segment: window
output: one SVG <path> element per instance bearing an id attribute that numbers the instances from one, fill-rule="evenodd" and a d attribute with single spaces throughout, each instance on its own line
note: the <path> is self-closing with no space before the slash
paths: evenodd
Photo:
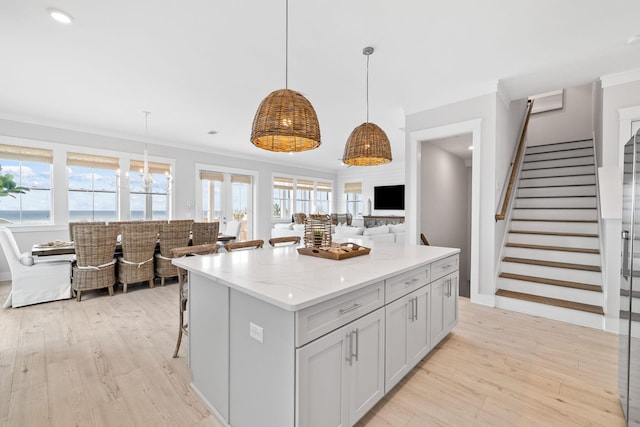
<path id="1" fill-rule="evenodd" d="M 311 195 L 314 187 L 314 182 L 307 180 L 300 180 L 302 179 L 296 181 L 296 190 L 295 213 L 312 213 L 312 199 Z"/>
<path id="2" fill-rule="evenodd" d="M 321 214 L 329 214 L 331 209 L 331 205 L 332 183 L 328 182 L 316 182 L 316 198 L 315 203 L 316 213 Z"/>
<path id="3" fill-rule="evenodd" d="M 152 175 L 152 183 L 149 189 L 144 188 L 143 178 L 144 162 L 137 160 L 130 160 L 130 167 L 129 179 L 130 187 L 130 219 L 134 220 L 143 219 L 169 219 L 170 206 L 169 205 L 170 200 L 168 196 L 171 182 L 171 166 L 168 164 L 152 162 L 148 162 L 149 173 Z"/>
<path id="4" fill-rule="evenodd" d="M 69 191 L 68 195 L 69 221 L 86 220 L 97 220 L 110 221 L 117 220 L 119 216 L 118 209 L 117 172 L 119 168 L 119 158 L 100 156 L 67 152 L 68 185 Z"/>
<path id="5" fill-rule="evenodd" d="M 344 190 L 346 198 L 346 210 L 354 216 L 361 214 L 363 210 L 362 195 L 362 182 L 355 182 L 351 183 L 344 183 Z"/>
<path id="6" fill-rule="evenodd" d="M 11 174 L 16 185 L 30 189 L 24 194 L 14 194 L 9 197 L 3 197 L 0 203 L 0 217 L 15 224 L 47 224 L 52 222 L 51 213 L 52 200 L 51 187 L 51 167 L 53 160 L 53 152 L 49 150 L 8 145 L 0 145 L 0 165 L 2 169 L 2 174 Z"/>
<path id="7" fill-rule="evenodd" d="M 273 192 L 273 217 L 276 218 L 287 219 L 291 218 L 291 205 L 293 190 L 293 178 L 274 177 Z"/>

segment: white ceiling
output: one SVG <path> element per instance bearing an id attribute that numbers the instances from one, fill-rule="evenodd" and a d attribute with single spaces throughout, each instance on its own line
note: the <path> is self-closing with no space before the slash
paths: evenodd
<path id="1" fill-rule="evenodd" d="M 458 135 L 445 138 L 429 140 L 428 143 L 432 144 L 466 161 L 471 162 L 473 151 L 469 147 L 473 145 L 473 135 L 470 133 Z"/>
<path id="2" fill-rule="evenodd" d="M 485 93 L 500 80 L 512 99 L 596 80 L 599 76 L 640 67 L 640 47 L 626 45 L 626 39 L 640 32 L 640 1 L 634 0 L 607 2 L 600 0 L 541 0 L 534 2 L 506 0 L 457 0 L 441 1 L 413 0 L 290 0 L 289 88 L 303 92 L 315 107 L 321 124 L 322 145 L 319 149 L 290 156 L 258 150 L 249 141 L 251 122 L 258 105 L 269 92 L 284 87 L 285 67 L 284 31 L 285 0 L 194 0 L 182 2 L 164 0 L 106 1 L 65 0 L 0 0 L 0 117 L 134 139 L 144 140 L 144 110 L 151 111 L 148 136 L 153 143 L 183 146 L 339 171 L 344 144 L 352 129 L 365 121 L 365 60 L 361 48 L 370 45 L 376 49 L 370 60 L 370 119 L 388 132 L 395 160 L 404 160 L 404 115 L 445 103 Z M 74 25 L 65 26 L 50 19 L 45 10 L 48 6 L 63 9 L 75 17 Z"/>

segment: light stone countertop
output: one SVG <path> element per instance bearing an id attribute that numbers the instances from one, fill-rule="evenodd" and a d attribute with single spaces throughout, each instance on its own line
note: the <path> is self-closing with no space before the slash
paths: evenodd
<path id="1" fill-rule="evenodd" d="M 372 248 L 369 254 L 341 260 L 333 260 L 298 254 L 295 246 L 267 247 L 260 249 L 173 259 L 174 264 L 195 274 L 202 275 L 230 287 L 289 311 L 297 311 L 369 285 L 460 252 L 457 248 L 395 244 L 378 242 L 367 242 L 366 246 Z"/>

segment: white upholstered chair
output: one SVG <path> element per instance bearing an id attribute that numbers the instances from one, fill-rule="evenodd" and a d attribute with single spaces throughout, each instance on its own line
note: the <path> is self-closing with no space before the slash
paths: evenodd
<path id="1" fill-rule="evenodd" d="M 231 221 L 227 221 L 224 232 L 223 234 L 236 237 L 234 238 L 238 240 L 240 239 L 239 233 L 240 233 L 241 222 L 240 221 L 230 220 Z"/>
<path id="2" fill-rule="evenodd" d="M 10 269 L 12 284 L 11 292 L 4 304 L 4 308 L 17 307 L 44 302 L 71 298 L 71 261 L 58 259 L 50 261 L 41 261 L 35 262 L 29 253 L 21 254 L 11 231 L 6 227 L 0 227 L 0 243 Z"/>

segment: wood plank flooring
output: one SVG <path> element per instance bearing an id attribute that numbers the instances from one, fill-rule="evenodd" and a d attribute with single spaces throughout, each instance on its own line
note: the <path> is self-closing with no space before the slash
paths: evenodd
<path id="1" fill-rule="evenodd" d="M 67 300 L 14 309 L 0 309 L 0 426 L 222 426 L 189 387 L 189 375 L 186 358 L 188 338 L 184 339 L 179 359 L 172 359 L 177 330 L 177 283 L 169 283 L 165 287 L 131 286 L 128 293 L 110 297 L 105 293 L 87 292 L 82 301 Z M 513 312 L 475 305 L 460 299 L 460 325 L 359 423 L 358 427 L 487 426 L 624 426 L 616 391 L 617 335 Z M 4 301 L 11 287 L 7 282 L 0 282 L 0 302 Z"/>

